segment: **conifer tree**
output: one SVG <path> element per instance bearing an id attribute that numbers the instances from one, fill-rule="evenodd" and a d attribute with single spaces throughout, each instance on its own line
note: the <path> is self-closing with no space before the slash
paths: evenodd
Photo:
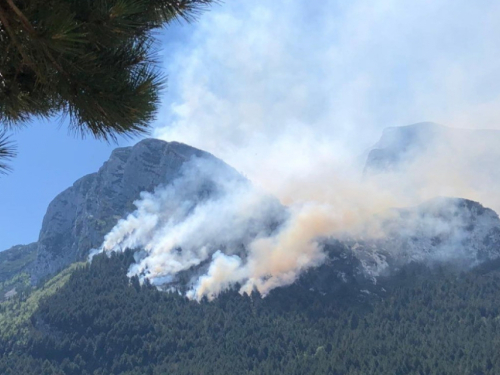
<path id="1" fill-rule="evenodd" d="M 114 139 L 118 135 L 132 135 L 146 132 L 158 106 L 159 90 L 164 86 L 164 78 L 155 67 L 153 31 L 177 19 L 192 20 L 201 11 L 208 7 L 213 0 L 0 0 L 0 128 L 9 129 L 23 124 L 35 117 L 48 118 L 56 114 L 68 115 L 71 128 L 82 135 L 89 134 L 105 140 Z"/>
<path id="2" fill-rule="evenodd" d="M 5 130 L 0 130 L 0 173 L 5 173 L 10 170 L 9 165 L 5 162 L 15 156 L 16 152 L 15 148 L 12 142 L 8 137 Z"/>

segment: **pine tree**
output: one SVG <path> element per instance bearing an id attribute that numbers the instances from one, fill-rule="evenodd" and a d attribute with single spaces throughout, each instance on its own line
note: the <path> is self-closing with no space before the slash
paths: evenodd
<path id="1" fill-rule="evenodd" d="M 5 161 L 15 156 L 16 152 L 15 148 L 12 142 L 6 134 L 5 130 L 0 130 L 0 173 L 5 173 L 11 169 Z"/>
<path id="2" fill-rule="evenodd" d="M 120 135 L 132 135 L 146 132 L 158 105 L 159 91 L 164 85 L 164 78 L 156 67 L 153 31 L 179 18 L 190 21 L 211 4 L 212 0 L 0 0 L 0 121 L 6 129 L 21 125 L 35 117 L 47 118 L 57 114 L 68 115 L 71 129 L 82 135 L 89 133 L 97 138 L 108 140 Z"/>

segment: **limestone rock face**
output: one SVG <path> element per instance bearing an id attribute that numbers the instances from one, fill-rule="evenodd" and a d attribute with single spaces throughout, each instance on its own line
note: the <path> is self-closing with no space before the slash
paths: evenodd
<path id="1" fill-rule="evenodd" d="M 223 164 L 210 154 L 177 142 L 166 142 L 155 139 L 146 139 L 131 147 L 119 148 L 113 151 L 110 157 L 99 170 L 76 181 L 73 186 L 60 193 L 49 205 L 43 221 L 37 247 L 37 257 L 32 275 L 32 281 L 36 283 L 40 279 L 57 271 L 71 263 L 86 258 L 89 250 L 100 245 L 104 237 L 120 218 L 135 209 L 133 202 L 138 199 L 143 191 L 152 192 L 158 185 L 167 184 L 179 176 L 183 164 L 193 157 L 202 157 L 214 159 Z"/>
<path id="2" fill-rule="evenodd" d="M 410 161 L 426 150 L 433 148 L 438 137 L 446 133 L 447 127 L 430 122 L 424 122 L 411 125 L 399 127 L 392 127 L 384 129 L 382 136 L 379 141 L 372 148 L 367 157 L 364 173 L 373 173 L 397 170 L 405 161 Z"/>
<path id="3" fill-rule="evenodd" d="M 496 212 L 488 208 L 483 207 L 480 203 L 460 198 L 435 198 L 416 207 L 403 209 L 393 209 L 379 224 L 380 238 L 366 238 L 358 242 L 352 247 L 354 252 L 363 264 L 368 273 L 379 275 L 404 265 L 414 262 L 427 265 L 444 264 L 467 268 L 499 257 L 500 253 L 500 220 Z"/>
<path id="4" fill-rule="evenodd" d="M 500 218 L 493 210 L 484 207 L 479 203 L 459 198 L 435 198 L 416 207 L 392 210 L 382 220 L 374 219 L 379 227 L 379 235 L 375 237 L 366 236 L 367 231 L 358 237 L 347 237 L 336 239 L 330 239 L 325 242 L 324 250 L 327 256 L 326 261 L 319 267 L 311 269 L 304 273 L 297 282 L 299 286 L 322 293 L 341 293 L 344 297 L 365 300 L 383 296 L 388 285 L 396 285 L 401 275 L 399 271 L 417 269 L 421 271 L 442 267 L 459 271 L 468 270 L 472 267 L 498 267 L 500 260 Z"/>
<path id="5" fill-rule="evenodd" d="M 438 173 L 449 173 L 449 169 L 456 170 L 459 176 L 468 176 L 472 180 L 482 183 L 493 183 L 498 184 L 500 180 L 500 172 L 497 166 L 500 161 L 500 131 L 496 130 L 466 129 L 454 128 L 430 122 L 424 122 L 406 126 L 385 128 L 379 142 L 372 147 L 367 156 L 364 168 L 364 175 L 370 175 L 384 173 L 405 173 L 416 163 L 421 163 L 422 169 L 429 165 Z"/>
<path id="6" fill-rule="evenodd" d="M 241 179 L 248 182 L 232 168 L 210 154 L 180 143 L 146 139 L 133 146 L 114 150 L 109 159 L 97 172 L 83 177 L 57 196 L 50 204 L 43 221 L 38 242 L 29 245 L 14 247 L 11 251 L 3 253 L 17 269 L 30 272 L 34 284 L 74 262 L 86 259 L 90 250 L 101 245 L 106 234 L 116 225 L 117 221 L 135 210 L 134 202 L 141 197 L 141 192 L 152 192 L 159 186 L 171 184 L 184 173 L 183 167 L 194 158 L 204 158 L 216 164 L 218 172 L 222 171 L 223 179 Z M 308 271 L 299 282 L 314 289 L 326 291 L 353 282 L 363 285 L 363 290 L 371 291 L 367 286 L 376 284 L 376 279 L 392 273 L 399 268 L 412 263 L 427 264 L 451 262 L 465 267 L 500 257 L 500 220 L 495 212 L 476 202 L 459 198 L 436 198 L 417 207 L 393 210 L 382 218 L 375 218 L 379 237 L 370 237 L 370 231 L 365 231 L 357 238 L 352 235 L 326 240 L 325 249 L 327 260 L 321 267 Z M 211 185 L 211 169 L 204 168 L 206 178 L 194 173 L 188 180 L 188 186 L 181 187 L 174 183 L 173 188 L 180 190 L 181 202 L 188 201 L 190 206 L 194 208 L 204 199 L 217 193 L 217 188 Z M 380 142 L 381 149 L 407 143 L 401 150 L 415 150 L 415 144 L 430 144 L 420 141 L 442 129 L 432 124 L 416 126 L 421 130 L 412 130 L 407 134 L 407 129 Z M 286 220 L 286 210 L 276 199 L 262 215 L 267 216 L 262 221 L 263 225 L 273 230 Z M 179 276 L 178 284 L 191 277 L 189 270 Z M 419 135 L 407 136 L 415 132 Z M 22 262 L 17 260 L 22 255 Z"/>

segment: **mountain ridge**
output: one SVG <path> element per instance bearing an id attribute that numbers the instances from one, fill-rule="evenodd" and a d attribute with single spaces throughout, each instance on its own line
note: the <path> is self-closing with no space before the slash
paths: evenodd
<path id="1" fill-rule="evenodd" d="M 498 162 L 500 158 L 500 153 L 497 146 L 500 142 L 500 131 L 493 129 L 479 129 L 455 128 L 432 122 L 422 122 L 409 125 L 384 128 L 380 139 L 371 148 L 367 154 L 363 171 L 364 174 L 373 174 L 404 171 L 408 164 L 413 163 L 423 156 L 433 157 L 437 155 L 441 157 L 445 156 L 453 156 L 458 158 L 463 162 L 468 158 L 473 160 L 468 163 L 485 162 L 485 156 Z"/>
<path id="2" fill-rule="evenodd" d="M 193 158 L 205 158 L 214 162 L 232 177 L 245 180 L 238 172 L 221 160 L 206 152 L 178 142 L 167 142 L 155 139 L 146 139 L 133 146 L 116 149 L 98 171 L 78 179 L 73 185 L 56 196 L 49 205 L 43 220 L 38 242 L 28 245 L 19 245 L 15 248 L 30 254 L 36 253 L 36 259 L 20 266 L 19 270 L 28 269 L 34 284 L 74 262 L 86 259 L 90 250 L 101 246 L 104 239 L 117 222 L 135 209 L 134 202 L 145 192 L 152 192 L 160 186 L 167 186 L 182 175 L 184 164 Z M 458 250 L 454 256 L 449 249 L 453 247 L 461 251 L 460 261 L 476 264 L 484 260 L 496 258 L 499 252 L 492 247 L 500 247 L 500 222 L 496 213 L 476 202 L 460 198 L 438 198 L 416 207 L 393 210 L 391 215 L 380 223 L 385 231 L 383 239 L 349 237 L 336 239 L 344 244 L 356 259 L 352 265 L 339 267 L 350 269 L 352 276 L 364 271 L 367 280 L 384 274 L 384 269 L 394 269 L 404 262 L 425 261 L 426 257 L 458 259 Z M 409 130 L 422 134 L 441 132 L 445 127 L 431 123 L 421 123 L 404 127 L 403 133 Z M 189 196 L 182 197 L 195 203 L 214 190 L 201 183 L 186 191 Z M 449 211 L 444 218 L 433 217 L 433 206 L 440 200 Z M 179 275 L 179 281 L 193 277 L 191 270 Z M 434 230 L 437 223 L 442 232 Z M 206 268 L 208 264 L 202 261 L 202 266 Z M 326 247 L 332 249 L 327 240 Z M 334 273 L 338 274 L 337 270 L 329 269 Z"/>
<path id="3" fill-rule="evenodd" d="M 209 153 L 178 142 L 168 142 L 150 138 L 145 139 L 130 147 L 125 147 L 114 149 L 108 160 L 95 172 L 82 177 L 56 196 L 49 205 L 43 219 L 38 241 L 29 245 L 17 245 L 13 248 L 36 247 L 37 256 L 31 271 L 32 282 L 36 284 L 41 279 L 56 272 L 73 262 L 86 258 L 88 250 L 101 244 L 106 233 L 126 214 L 134 209 L 133 202 L 140 197 L 140 193 L 146 191 L 152 192 L 158 186 L 169 183 L 178 176 L 184 163 L 194 157 L 203 157 L 216 161 L 234 173 L 238 173 Z"/>

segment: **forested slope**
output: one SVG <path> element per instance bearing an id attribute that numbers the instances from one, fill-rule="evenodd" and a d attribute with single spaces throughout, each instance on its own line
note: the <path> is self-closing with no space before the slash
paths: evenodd
<path id="1" fill-rule="evenodd" d="M 193 302 L 175 293 L 159 292 L 151 285 L 140 286 L 137 279 L 128 279 L 125 275 L 132 258 L 130 252 L 110 257 L 99 256 L 89 265 L 75 267 L 69 280 L 55 292 L 41 299 L 37 308 L 25 322 L 25 329 L 14 332 L 3 332 L 0 347 L 0 374 L 279 374 L 500 374 L 500 274 L 496 262 L 464 274 L 440 269 L 432 271 L 422 267 L 409 266 L 397 276 L 381 281 L 387 291 L 386 297 L 360 301 L 354 292 L 349 299 L 348 287 L 340 293 L 324 294 L 307 290 L 299 284 L 286 288 L 277 289 L 264 299 L 256 294 L 250 297 L 228 291 L 213 302 Z M 17 301 L 1 304 L 0 315 L 7 319 L 9 312 L 23 304 L 20 296 Z M 6 327 L 4 321 L 0 326 L 1 331 Z"/>
<path id="2" fill-rule="evenodd" d="M 36 247 L 33 243 L 28 245 L 18 245 L 4 251 L 0 251 L 0 282 L 4 282 L 21 273 L 29 271 L 36 259 Z"/>

